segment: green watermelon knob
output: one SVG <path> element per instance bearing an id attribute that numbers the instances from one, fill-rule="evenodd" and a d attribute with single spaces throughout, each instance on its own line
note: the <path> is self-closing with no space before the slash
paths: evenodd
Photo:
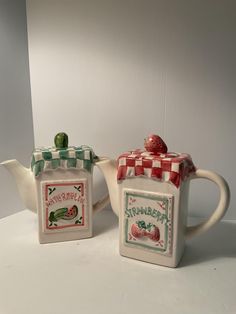
<path id="1" fill-rule="evenodd" d="M 68 148 L 68 135 L 66 133 L 62 132 L 61 132 L 57 134 L 54 139 L 54 142 L 57 149 L 63 149 Z"/>

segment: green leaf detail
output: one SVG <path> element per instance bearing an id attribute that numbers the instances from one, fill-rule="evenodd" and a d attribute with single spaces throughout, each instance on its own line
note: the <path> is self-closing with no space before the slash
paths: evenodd
<path id="1" fill-rule="evenodd" d="M 51 195 L 56 189 L 57 188 L 49 188 L 49 195 Z"/>
<path id="2" fill-rule="evenodd" d="M 146 226 L 145 220 L 144 222 L 143 220 L 141 221 L 137 221 L 136 223 L 140 229 L 144 229 L 150 232 L 152 227 L 154 226 L 153 224 L 149 222 Z"/>
<path id="3" fill-rule="evenodd" d="M 81 190 L 81 186 L 76 187 L 75 185 L 74 187 L 75 189 L 80 192 Z"/>
<path id="4" fill-rule="evenodd" d="M 82 216 L 77 220 L 76 219 L 75 224 L 81 224 L 82 220 Z"/>
<path id="5" fill-rule="evenodd" d="M 145 221 L 138 221 L 136 222 L 139 228 L 146 229 L 146 226 Z"/>
<path id="6" fill-rule="evenodd" d="M 148 223 L 146 227 L 146 231 L 147 230 L 150 232 L 153 225 L 154 224 Z"/>

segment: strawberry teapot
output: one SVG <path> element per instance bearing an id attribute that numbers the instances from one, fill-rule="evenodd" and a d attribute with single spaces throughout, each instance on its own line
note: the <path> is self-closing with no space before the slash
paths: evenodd
<path id="1" fill-rule="evenodd" d="M 139 149 L 127 152 L 119 156 L 117 161 L 104 157 L 100 159 L 98 166 L 103 173 L 108 187 L 112 209 L 119 217 L 119 238 L 120 254 L 132 258 L 156 264 L 172 267 L 177 266 L 183 254 L 186 239 L 206 231 L 219 221 L 223 216 L 228 208 L 230 197 L 230 192 L 227 182 L 219 175 L 209 170 L 196 169 L 189 154 L 177 153 L 168 152 L 167 146 L 159 136 L 155 135 L 150 135 L 145 141 L 145 150 Z M 204 178 L 216 183 L 220 191 L 220 199 L 217 207 L 210 217 L 205 221 L 198 225 L 186 227 L 189 189 L 189 181 L 196 178 Z"/>
<path id="2" fill-rule="evenodd" d="M 12 174 L 15 179 L 19 193 L 25 205 L 25 207 L 38 214 L 38 222 L 39 242 L 43 243 L 73 240 L 92 237 L 92 215 L 102 209 L 109 204 L 109 197 L 108 195 L 93 205 L 92 202 L 92 180 L 93 166 L 99 163 L 98 158 L 90 147 L 85 145 L 79 146 L 68 146 L 68 136 L 64 133 L 58 133 L 54 138 L 55 146 L 49 147 L 36 148 L 32 153 L 31 168 L 26 168 L 20 164 L 17 160 L 8 160 L 1 163 Z"/>

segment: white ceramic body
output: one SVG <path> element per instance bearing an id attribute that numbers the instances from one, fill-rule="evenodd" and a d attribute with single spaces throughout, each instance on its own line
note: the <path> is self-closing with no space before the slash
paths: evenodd
<path id="1" fill-rule="evenodd" d="M 93 211 L 92 196 L 92 172 L 90 173 L 84 170 L 70 169 L 65 170 L 63 169 L 55 169 L 57 170 L 43 172 L 39 177 L 35 179 L 36 183 L 36 194 L 37 204 L 38 220 L 39 242 L 44 243 L 64 241 L 75 240 L 92 237 L 92 215 Z M 82 184 L 84 188 L 83 196 L 84 200 L 84 212 L 83 216 L 85 221 L 85 225 L 74 224 L 71 226 L 65 226 L 66 221 L 60 219 L 57 224 L 62 223 L 64 227 L 55 226 L 54 230 L 46 224 L 48 217 L 46 213 L 45 198 L 44 196 L 45 192 L 45 186 L 50 183 L 51 185 L 61 189 L 60 196 L 64 190 L 64 188 L 69 186 L 71 191 L 77 192 L 74 187 L 76 185 Z M 68 201 L 62 201 L 62 200 L 54 205 L 54 208 L 63 208 Z M 72 205 L 76 203 L 80 209 L 80 203 L 70 199 L 69 203 Z M 52 195 L 57 193 L 55 190 Z"/>
<path id="2" fill-rule="evenodd" d="M 224 215 L 229 206 L 230 196 L 229 186 L 223 177 L 211 171 L 198 169 L 181 183 L 178 188 L 171 183 L 145 177 L 138 177 L 126 178 L 125 180 L 117 182 L 117 162 L 105 157 L 99 162 L 98 166 L 103 173 L 108 187 L 111 203 L 113 210 L 119 218 L 120 234 L 120 251 L 121 255 L 140 260 L 156 264 L 172 267 L 176 267 L 181 259 L 184 250 L 185 240 L 202 233 L 206 231 L 216 224 Z M 132 231 L 133 225 L 143 221 L 147 224 L 152 223 L 152 231 L 157 227 L 160 231 L 160 240 L 162 225 L 158 224 L 153 217 L 146 221 L 143 217 L 136 219 L 136 214 L 132 217 L 130 225 L 127 219 L 131 208 L 127 207 L 127 201 L 132 193 L 135 199 L 140 203 L 139 208 L 149 206 L 151 201 L 159 198 L 166 200 L 169 205 L 167 213 L 172 213 L 165 221 L 168 227 L 168 244 L 165 251 L 157 251 L 150 241 L 151 235 L 142 230 L 142 236 L 138 235 L 135 240 Z M 217 207 L 210 217 L 200 224 L 195 226 L 187 226 L 188 201 L 190 180 L 202 178 L 213 182 L 218 186 L 220 193 L 220 198 Z M 144 240 L 143 244 L 139 240 L 142 238 Z M 149 201 L 141 200 L 145 198 Z M 134 243 L 136 240 L 139 245 Z M 155 208 L 156 211 L 162 211 Z M 159 244 L 156 243 L 158 249 Z M 157 243 L 157 238 L 154 237 Z"/>
<path id="3" fill-rule="evenodd" d="M 187 215 L 188 194 L 189 186 L 189 181 L 184 181 L 178 189 L 173 184 L 159 181 L 147 178 L 135 177 L 137 178 L 130 178 L 123 181 L 119 184 L 120 206 L 119 220 L 120 254 L 124 256 L 160 265 L 163 265 L 171 267 L 176 267 L 178 264 L 183 254 L 185 243 L 185 235 Z M 169 253 L 163 252 L 156 252 L 153 248 L 146 249 L 136 244 L 138 241 L 141 243 L 138 239 L 132 243 L 126 243 L 126 235 L 125 224 L 127 217 L 125 217 L 126 204 L 125 201 L 125 193 L 127 192 L 136 193 L 142 195 L 162 197 L 163 196 L 172 197 L 173 200 L 171 208 L 171 218 L 168 224 L 171 229 L 170 249 Z M 149 215 L 141 215 L 140 218 L 138 214 L 135 218 L 140 219 L 146 219 L 146 225 L 149 221 Z"/>
<path id="4" fill-rule="evenodd" d="M 56 242 L 60 241 L 75 240 L 90 237 L 92 236 L 92 213 L 96 213 L 106 207 L 110 202 L 109 195 L 105 195 L 102 199 L 93 204 L 92 201 L 92 173 L 86 171 L 73 168 L 69 169 L 59 169 L 44 172 L 38 177 L 36 179 L 30 168 L 26 168 L 20 164 L 17 160 L 8 160 L 1 163 L 11 173 L 14 178 L 20 195 L 24 203 L 26 208 L 38 214 L 39 234 L 39 239 L 40 243 Z M 76 182 L 81 181 L 86 182 L 87 189 L 86 192 L 86 205 L 87 225 L 83 228 L 67 228 L 53 232 L 45 232 L 43 224 L 43 220 L 44 212 L 42 194 L 42 185 L 46 183 L 56 182 L 60 184 L 61 183 Z M 94 163 L 99 165 L 99 162 Z"/>
<path id="5" fill-rule="evenodd" d="M 13 177 L 17 186 L 18 191 L 23 202 L 26 208 L 32 211 L 32 212 L 36 212 L 37 210 L 36 197 L 36 191 L 35 178 L 33 173 L 30 168 L 25 167 L 15 159 L 11 159 L 13 160 L 7 160 L 1 163 L 11 174 Z"/>

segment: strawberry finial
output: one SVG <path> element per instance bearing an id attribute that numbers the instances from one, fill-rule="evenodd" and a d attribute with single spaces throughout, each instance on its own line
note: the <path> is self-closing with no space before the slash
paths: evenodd
<path id="1" fill-rule="evenodd" d="M 145 139 L 144 144 L 145 149 L 149 152 L 156 153 L 167 153 L 168 149 L 167 146 L 160 136 L 153 134 L 151 134 Z"/>

